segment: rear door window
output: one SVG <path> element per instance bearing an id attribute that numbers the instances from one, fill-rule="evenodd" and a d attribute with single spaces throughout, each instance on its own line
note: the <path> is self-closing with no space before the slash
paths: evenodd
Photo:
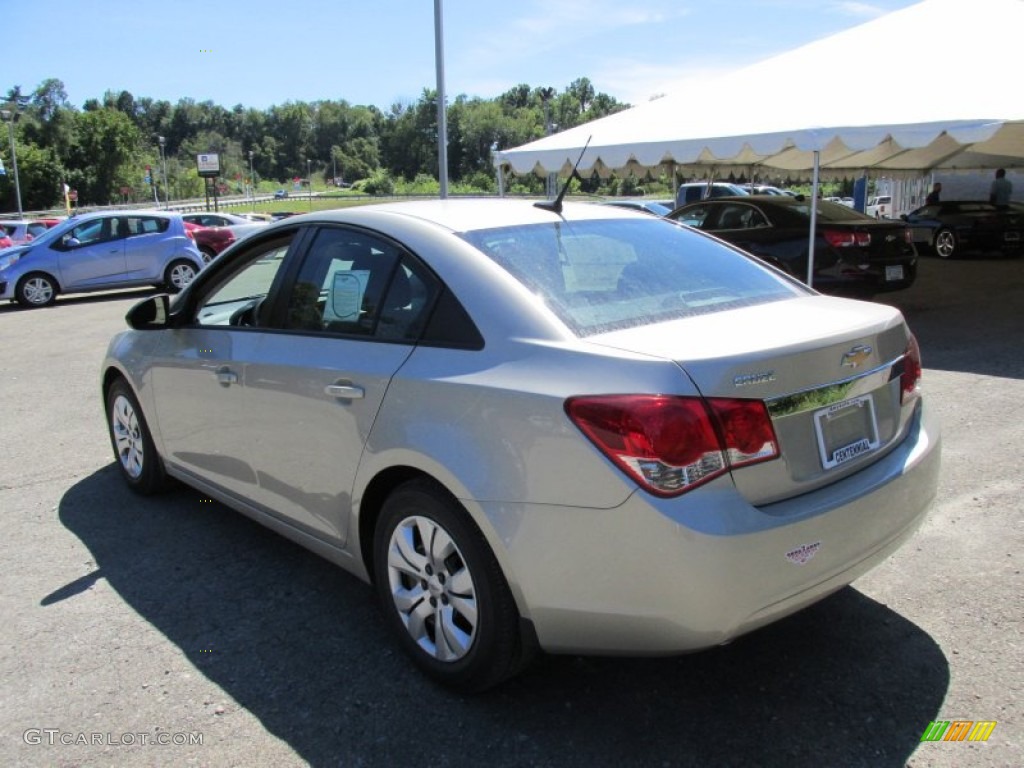
<path id="1" fill-rule="evenodd" d="M 294 282 L 287 290 L 287 308 L 283 326 L 287 329 L 321 333 L 363 336 L 381 340 L 415 341 L 422 332 L 429 308 L 437 292 L 436 283 L 421 265 L 396 244 L 362 231 L 325 227 L 318 232 Z"/>

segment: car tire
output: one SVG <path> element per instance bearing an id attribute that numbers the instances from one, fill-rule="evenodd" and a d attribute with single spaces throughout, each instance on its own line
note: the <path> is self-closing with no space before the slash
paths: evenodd
<path id="1" fill-rule="evenodd" d="M 121 476 L 132 490 L 142 495 L 151 495 L 165 490 L 169 484 L 162 461 L 157 452 L 147 423 L 135 395 L 125 380 L 119 377 L 109 388 L 106 398 L 107 424 L 112 447 Z"/>
<path id="2" fill-rule="evenodd" d="M 56 280 L 49 275 L 39 272 L 25 274 L 18 282 L 15 291 L 16 302 L 25 307 L 36 308 L 52 305 L 55 301 L 59 290 Z"/>
<path id="3" fill-rule="evenodd" d="M 177 293 L 184 289 L 195 277 L 198 271 L 195 265 L 191 262 L 185 259 L 179 259 L 170 263 L 167 267 L 164 274 L 164 284 L 166 289 L 171 293 Z"/>
<path id="4" fill-rule="evenodd" d="M 949 259 L 958 254 L 958 239 L 955 232 L 951 229 L 947 228 L 941 228 L 936 233 L 933 243 L 933 250 L 938 257 L 945 259 Z"/>
<path id="5" fill-rule="evenodd" d="M 203 260 L 205 264 L 209 264 L 217 255 L 212 249 L 206 248 L 199 248 Z"/>
<path id="6" fill-rule="evenodd" d="M 510 590 L 494 554 L 464 509 L 443 490 L 430 481 L 415 480 L 398 487 L 385 501 L 374 532 L 374 585 L 386 620 L 413 661 L 425 674 L 447 687 L 464 692 L 476 692 L 490 688 L 515 674 L 529 661 L 530 653 L 520 630 L 519 616 Z"/>

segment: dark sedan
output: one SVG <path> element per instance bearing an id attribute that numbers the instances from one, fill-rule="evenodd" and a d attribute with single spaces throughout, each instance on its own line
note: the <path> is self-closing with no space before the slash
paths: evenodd
<path id="1" fill-rule="evenodd" d="M 908 288 L 915 280 L 917 255 L 908 226 L 902 221 L 877 220 L 839 204 L 819 200 L 817 212 L 813 287 L 822 292 L 859 295 Z M 677 208 L 667 217 L 716 236 L 741 248 L 800 280 L 806 281 L 811 205 L 806 197 L 755 195 L 709 199 Z"/>
<path id="2" fill-rule="evenodd" d="M 1018 252 L 1021 247 L 1022 230 L 1024 230 L 1024 208 L 1012 203 L 1009 209 L 1001 209 L 986 201 L 969 201 L 947 201 L 921 207 L 903 217 L 911 227 L 913 238 L 918 247 L 931 248 L 937 256 L 948 259 L 970 251 L 1000 251 L 1004 253 Z"/>

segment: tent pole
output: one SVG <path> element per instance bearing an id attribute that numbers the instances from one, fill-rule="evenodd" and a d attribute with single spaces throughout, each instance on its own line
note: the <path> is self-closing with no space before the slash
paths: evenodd
<path id="1" fill-rule="evenodd" d="M 810 224 L 808 256 L 807 286 L 813 287 L 814 262 L 816 234 L 816 222 L 817 204 L 819 192 L 819 175 L 820 151 L 816 150 L 813 153 L 813 162 L 812 195 L 810 213 Z"/>

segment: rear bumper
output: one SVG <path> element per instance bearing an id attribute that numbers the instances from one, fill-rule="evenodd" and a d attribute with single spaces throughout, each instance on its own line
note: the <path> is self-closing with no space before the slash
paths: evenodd
<path id="1" fill-rule="evenodd" d="M 892 554 L 919 527 L 937 491 L 940 462 L 939 426 L 922 406 L 904 443 L 873 465 L 826 488 L 762 508 L 752 507 L 739 495 L 728 476 L 678 499 L 657 499 L 638 491 L 619 507 L 609 510 L 493 503 L 476 506 L 490 526 L 486 532 L 505 570 L 523 615 L 534 624 L 541 647 L 552 652 L 667 654 L 713 646 L 790 614 L 847 585 Z"/>

